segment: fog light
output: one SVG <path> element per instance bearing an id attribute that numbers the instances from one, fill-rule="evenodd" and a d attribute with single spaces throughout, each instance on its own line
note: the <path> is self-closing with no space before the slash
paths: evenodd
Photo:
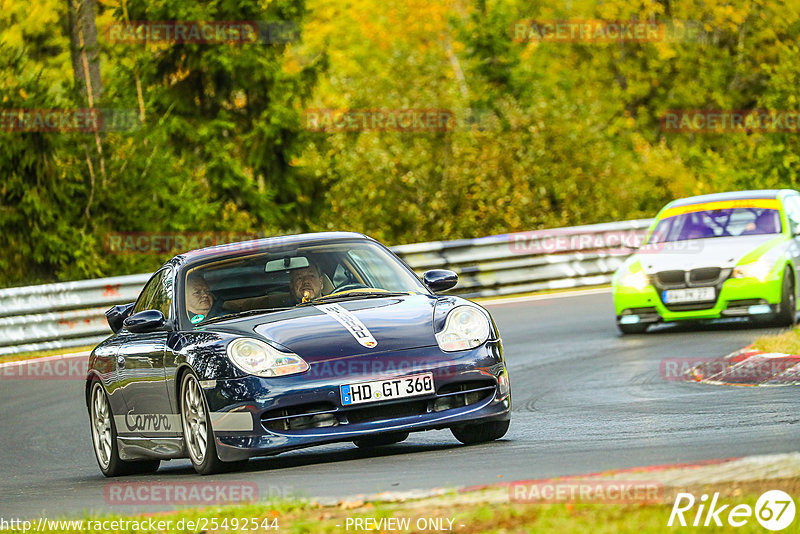
<path id="1" fill-rule="evenodd" d="M 641 319 L 639 315 L 624 315 L 619 319 L 620 324 L 635 324 L 639 323 Z"/>
<path id="2" fill-rule="evenodd" d="M 760 305 L 754 305 L 748 307 L 748 312 L 750 315 L 767 314 L 772 312 L 771 306 L 764 304 Z"/>
<path id="3" fill-rule="evenodd" d="M 434 411 L 437 412 L 451 409 L 457 407 L 462 406 L 456 402 L 455 396 L 448 396 L 441 398 L 437 399 L 434 404 Z"/>

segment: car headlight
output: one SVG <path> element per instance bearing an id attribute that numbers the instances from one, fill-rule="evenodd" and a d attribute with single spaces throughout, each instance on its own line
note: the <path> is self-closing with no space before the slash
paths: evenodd
<path id="1" fill-rule="evenodd" d="M 761 281 L 764 281 L 769 275 L 772 270 L 773 266 L 770 262 L 766 261 L 762 258 L 754 262 L 736 266 L 733 271 L 732 278 L 756 278 Z"/>
<path id="2" fill-rule="evenodd" d="M 240 369 L 249 374 L 264 377 L 284 376 L 303 372 L 309 369 L 308 364 L 296 354 L 279 351 L 268 344 L 253 338 L 239 338 L 230 343 L 227 347 L 227 353 L 232 362 Z"/>
<path id="3" fill-rule="evenodd" d="M 488 339 L 490 332 L 490 326 L 488 318 L 477 309 L 471 306 L 456 306 L 447 316 L 444 329 L 435 335 L 439 347 L 444 351 L 454 351 L 470 349 L 479 346 Z"/>
<path id="4" fill-rule="evenodd" d="M 648 276 L 641 270 L 632 272 L 628 271 L 622 276 L 619 283 L 622 286 L 634 288 L 640 291 L 647 287 L 650 283 Z"/>

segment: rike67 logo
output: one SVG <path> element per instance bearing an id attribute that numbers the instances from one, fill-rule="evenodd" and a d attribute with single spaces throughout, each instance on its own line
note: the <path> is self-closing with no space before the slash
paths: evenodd
<path id="1" fill-rule="evenodd" d="M 691 493 L 678 493 L 669 518 L 667 525 L 672 527 L 676 519 L 681 526 L 707 527 L 712 526 L 722 527 L 726 521 L 731 527 L 742 527 L 754 518 L 762 527 L 771 531 L 781 531 L 791 525 L 795 517 L 796 510 L 794 501 L 788 494 L 780 490 L 770 490 L 762 494 L 757 501 L 754 508 L 746 504 L 739 504 L 732 507 L 728 504 L 722 505 L 718 504 L 719 493 L 714 493 L 710 501 L 707 494 L 700 495 L 699 503 Z M 697 503 L 697 509 L 693 509 Z"/>

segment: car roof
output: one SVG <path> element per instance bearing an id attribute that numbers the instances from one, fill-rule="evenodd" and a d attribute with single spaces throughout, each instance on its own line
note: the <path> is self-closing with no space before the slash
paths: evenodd
<path id="1" fill-rule="evenodd" d="M 226 244 L 217 245 L 186 252 L 171 259 L 168 263 L 178 266 L 184 267 L 190 264 L 201 263 L 211 259 L 233 257 L 244 254 L 248 255 L 262 251 L 266 252 L 273 247 L 297 246 L 330 242 L 348 239 L 366 240 L 375 242 L 375 240 L 363 234 L 352 232 L 321 232 L 301 234 L 278 236 Z"/>
<path id="2" fill-rule="evenodd" d="M 796 193 L 795 191 L 787 189 L 766 189 L 764 190 L 750 190 L 709 194 L 685 198 L 676 200 L 668 204 L 668 207 L 685 206 L 695 204 L 719 201 L 736 200 L 763 199 L 777 199 L 785 193 Z"/>

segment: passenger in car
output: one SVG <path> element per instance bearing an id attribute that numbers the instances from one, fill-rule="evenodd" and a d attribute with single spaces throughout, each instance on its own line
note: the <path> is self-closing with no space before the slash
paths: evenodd
<path id="1" fill-rule="evenodd" d="M 742 235 L 758 235 L 778 233 L 779 224 L 777 220 L 778 216 L 777 212 L 773 210 L 765 209 L 762 213 L 758 215 L 753 223 L 749 223 Z"/>

